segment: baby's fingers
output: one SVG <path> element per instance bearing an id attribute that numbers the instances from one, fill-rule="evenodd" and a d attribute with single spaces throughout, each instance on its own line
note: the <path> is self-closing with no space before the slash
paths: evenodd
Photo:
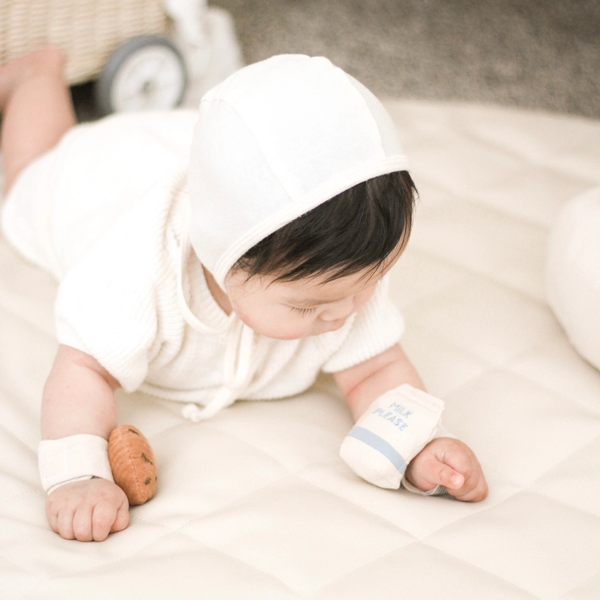
<path id="1" fill-rule="evenodd" d="M 113 502 L 100 502 L 94 507 L 93 514 L 92 523 L 93 541 L 104 541 L 108 536 L 111 531 L 114 524 L 117 519 L 117 507 Z"/>
<path id="2" fill-rule="evenodd" d="M 117 516 L 110 531 L 112 533 L 118 532 L 123 530 L 128 527 L 129 523 L 129 505 L 127 501 L 121 505 L 117 512 Z"/>
<path id="3" fill-rule="evenodd" d="M 465 446 L 463 452 L 449 453 L 445 458 L 446 462 L 463 474 L 464 478 L 462 485 L 451 487 L 447 486 L 448 493 L 459 500 L 469 502 L 477 502 L 486 498 L 488 493 L 488 487 L 480 465 L 477 459 L 471 450 Z"/>
<path id="4" fill-rule="evenodd" d="M 72 537 L 66 537 L 66 539 L 77 539 L 78 541 L 87 542 L 92 541 L 93 537 L 92 516 L 92 507 L 87 504 L 82 504 L 77 507 L 72 519 Z M 66 536 L 61 533 L 62 538 Z"/>
<path id="5" fill-rule="evenodd" d="M 436 484 L 445 486 L 449 492 L 461 489 L 465 482 L 465 477 L 459 472 L 446 464 L 437 461 L 433 469 L 436 473 L 434 476 L 434 480 Z"/>
<path id="6" fill-rule="evenodd" d="M 437 485 L 444 485 L 448 493 L 459 500 L 473 502 L 480 501 L 486 498 L 488 491 L 487 485 L 480 464 L 472 451 L 463 443 L 455 439 L 443 437 L 432 440 L 409 464 L 406 475 L 408 481 L 423 491 L 431 490 Z"/>
<path id="7" fill-rule="evenodd" d="M 457 470 L 451 466 L 443 462 L 434 456 L 418 455 L 410 465 L 406 473 L 408 481 L 414 485 L 419 489 L 425 491 L 429 491 L 440 485 L 446 487 L 448 491 L 461 488 L 464 484 L 465 477 Z"/>
<path id="8" fill-rule="evenodd" d="M 75 482 L 59 487 L 48 496 L 46 507 L 47 516 L 51 528 L 62 537 L 69 540 L 77 539 L 84 542 L 105 540 L 111 532 L 116 532 L 125 529 L 129 522 L 129 505 L 126 495 L 117 485 L 110 481 L 98 478 L 79 482 Z"/>
<path id="9" fill-rule="evenodd" d="M 102 541 L 108 537 L 108 534 L 118 532 L 124 530 L 129 525 L 129 505 L 125 496 L 120 505 L 116 503 L 110 504 L 102 504 L 96 507 L 94 511 L 94 540 L 98 541 Z"/>
<path id="10" fill-rule="evenodd" d="M 482 472 L 473 471 L 466 479 L 463 485 L 458 489 L 454 490 L 448 489 L 449 493 L 459 500 L 467 502 L 477 502 L 486 498 L 488 494 L 488 487 Z"/>
<path id="11" fill-rule="evenodd" d="M 68 507 L 66 507 L 54 513 L 51 520 L 49 519 L 53 531 L 58 534 L 63 538 L 69 540 L 75 539 L 73 523 L 75 511 Z"/>

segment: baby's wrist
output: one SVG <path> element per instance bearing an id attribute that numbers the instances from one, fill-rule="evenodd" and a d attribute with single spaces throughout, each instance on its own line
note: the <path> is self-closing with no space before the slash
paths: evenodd
<path id="1" fill-rule="evenodd" d="M 46 490 L 47 496 L 51 494 L 56 490 L 64 486 L 77 482 L 88 481 L 94 478 L 94 476 L 87 475 L 73 478 L 53 485 Z"/>
<path id="2" fill-rule="evenodd" d="M 409 492 L 425 496 L 434 496 L 443 495 L 447 494 L 447 490 L 445 486 L 441 485 L 435 485 L 432 489 L 424 491 L 413 484 L 409 481 L 405 474 L 402 478 L 401 482 L 401 486 Z"/>
<path id="3" fill-rule="evenodd" d="M 432 438 L 432 439 L 436 439 L 444 437 L 445 438 L 449 438 L 458 440 L 457 436 L 447 430 L 443 423 L 440 421 L 438 424 L 436 431 Z"/>
<path id="4" fill-rule="evenodd" d="M 45 440 L 39 443 L 38 452 L 39 469 L 43 489 L 49 494 L 61 486 L 77 481 L 81 481 L 97 477 L 114 482 L 108 456 L 108 441 L 101 437 L 89 434 L 79 434 L 54 440 Z"/>

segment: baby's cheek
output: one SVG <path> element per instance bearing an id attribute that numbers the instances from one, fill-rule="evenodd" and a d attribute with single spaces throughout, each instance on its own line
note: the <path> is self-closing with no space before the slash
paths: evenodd
<path id="1" fill-rule="evenodd" d="M 243 323 L 258 333 L 260 333 L 264 326 L 260 319 L 251 313 L 235 310 L 237 315 Z"/>
<path id="2" fill-rule="evenodd" d="M 236 312 L 241 320 L 245 324 L 258 334 L 275 339 L 286 340 L 298 339 L 308 334 L 307 328 L 304 324 L 300 323 L 291 315 L 287 314 L 279 314 L 277 309 L 272 309 L 269 315 L 269 311 L 259 314 L 254 314 L 242 311 Z"/>
<path id="3" fill-rule="evenodd" d="M 359 294 L 355 297 L 355 301 L 354 305 L 355 307 L 355 311 L 361 308 L 366 305 L 373 295 L 377 286 L 374 285 L 364 290 Z"/>
<path id="4" fill-rule="evenodd" d="M 232 304 L 233 310 L 243 323 L 258 333 L 261 333 L 260 329 L 262 328 L 260 320 L 256 314 L 251 311 L 247 310 L 242 307 L 238 305 Z"/>
<path id="5" fill-rule="evenodd" d="M 292 315 L 285 315 L 278 318 L 272 317 L 266 325 L 270 330 L 270 334 L 265 334 L 275 339 L 288 340 L 298 339 L 306 336 L 311 333 L 311 329 L 310 324 L 300 321 Z"/>

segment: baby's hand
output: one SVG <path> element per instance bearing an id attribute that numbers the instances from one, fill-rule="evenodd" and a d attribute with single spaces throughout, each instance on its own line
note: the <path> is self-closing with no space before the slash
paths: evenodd
<path id="1" fill-rule="evenodd" d="M 409 482 L 423 491 L 428 491 L 438 485 L 445 486 L 449 494 L 462 501 L 477 502 L 486 498 L 488 493 L 488 487 L 478 460 L 468 446 L 456 439 L 445 437 L 435 439 L 428 443 L 422 451 L 412 459 L 406 471 L 405 476 Z"/>
<path id="2" fill-rule="evenodd" d="M 128 501 L 124 491 L 114 483 L 105 479 L 95 478 L 64 485 L 51 492 L 46 503 L 46 513 L 48 521 L 53 531 L 68 540 L 76 539 L 80 541 L 104 541 L 110 533 L 120 531 L 126 528 L 129 522 Z"/>

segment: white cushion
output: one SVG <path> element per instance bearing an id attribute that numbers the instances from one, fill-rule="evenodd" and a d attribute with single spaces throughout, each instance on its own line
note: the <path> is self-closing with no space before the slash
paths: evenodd
<path id="1" fill-rule="evenodd" d="M 568 202 L 560 212 L 550 232 L 546 273 L 548 301 L 576 350 L 596 368 L 600 369 L 600 188 L 595 188 Z"/>

